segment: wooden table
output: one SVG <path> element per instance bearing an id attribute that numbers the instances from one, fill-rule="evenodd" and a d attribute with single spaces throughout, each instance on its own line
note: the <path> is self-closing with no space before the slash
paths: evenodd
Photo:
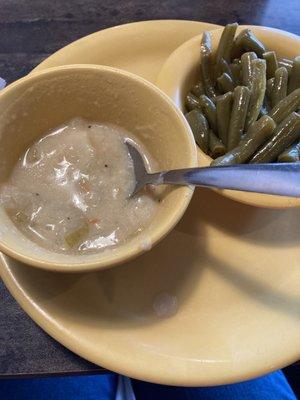
<path id="1" fill-rule="evenodd" d="M 300 35 L 300 0 L 163 0 L 121 0 L 117 1 L 107 0 L 29 0 L 21 2 L 17 0 L 0 0 L 0 75 L 9 83 L 25 75 L 42 60 L 63 46 L 94 31 L 129 22 L 153 19 L 183 19 L 204 21 L 220 24 L 236 21 L 242 24 L 256 24 L 280 28 Z M 100 368 L 78 357 L 53 340 L 36 325 L 20 308 L 0 281 L 0 377 L 23 375 L 46 375 L 99 372 Z"/>

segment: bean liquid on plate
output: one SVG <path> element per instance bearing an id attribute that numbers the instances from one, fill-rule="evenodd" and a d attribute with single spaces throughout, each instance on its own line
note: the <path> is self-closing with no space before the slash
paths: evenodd
<path id="1" fill-rule="evenodd" d="M 129 133 L 116 125 L 89 122 L 77 117 L 64 125 L 56 128 L 26 150 L 16 165 L 8 182 L 1 187 L 0 200 L 12 220 L 22 233 L 37 244 L 52 251 L 68 253 L 94 251 L 123 243 L 131 237 L 142 231 L 149 223 L 156 210 L 157 200 L 155 193 L 148 190 L 130 199 L 128 197 L 132 190 L 135 182 L 133 164 L 124 141 L 130 137 Z"/>

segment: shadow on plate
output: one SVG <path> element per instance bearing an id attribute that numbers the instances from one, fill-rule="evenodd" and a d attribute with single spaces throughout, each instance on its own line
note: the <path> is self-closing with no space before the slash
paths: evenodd
<path id="1" fill-rule="evenodd" d="M 193 214 L 193 210 L 189 208 L 184 219 L 179 224 L 178 229 L 174 230 L 160 243 L 151 250 L 135 260 L 117 267 L 95 273 L 79 274 L 64 274 L 42 271 L 26 266 L 7 258 L 13 273 L 24 289 L 41 308 L 47 305 L 48 311 L 52 308 L 65 319 L 80 318 L 81 322 L 91 325 L 97 324 L 99 327 L 99 320 L 101 315 L 101 324 L 117 324 L 119 328 L 133 326 L 158 323 L 162 322 L 161 310 L 157 310 L 157 299 L 169 298 L 170 302 L 158 306 L 167 317 L 175 314 L 197 287 L 203 270 L 199 262 L 205 255 L 205 239 L 199 244 L 195 231 L 205 238 L 205 225 L 195 226 L 198 221 Z M 187 223 L 190 228 L 189 233 L 184 227 Z M 183 224 L 183 229 L 179 228 Z"/>
<path id="2" fill-rule="evenodd" d="M 236 202 L 221 195 L 209 189 L 203 188 L 197 188 L 193 199 L 201 216 L 199 223 L 204 223 L 214 227 L 225 234 L 242 239 L 260 246 L 283 247 L 292 247 L 299 244 L 300 232 L 300 208 L 280 209 L 271 209 L 255 207 Z"/>
<path id="3" fill-rule="evenodd" d="M 230 253 L 221 262 L 218 257 L 218 249 L 212 249 L 210 239 L 215 229 L 220 241 L 220 232 L 237 240 L 253 243 L 260 246 L 260 255 L 265 245 L 267 252 L 274 247 L 292 247 L 298 244 L 300 229 L 299 221 L 300 210 L 276 210 L 260 209 L 237 203 L 207 189 L 197 189 L 185 216 L 172 232 L 160 243 L 147 253 L 133 261 L 114 268 L 96 273 L 82 274 L 64 274 L 39 271 L 6 258 L 13 274 L 24 290 L 40 308 L 46 308 L 48 313 L 52 313 L 71 323 L 77 320 L 90 326 L 111 325 L 126 329 L 130 326 L 137 326 L 163 323 L 162 312 L 164 317 L 171 317 L 179 311 L 198 288 L 205 268 L 210 268 L 219 274 L 240 290 L 268 307 L 275 308 L 299 317 L 300 302 L 299 298 L 287 297 L 278 290 L 267 286 L 254 276 L 247 276 L 245 272 L 232 264 Z M 157 307 L 157 298 L 160 303 Z"/>
<path id="4" fill-rule="evenodd" d="M 233 288 L 238 290 L 250 298 L 264 307 L 272 309 L 297 318 L 300 318 L 300 295 L 296 296 L 287 294 L 279 288 L 275 288 L 267 283 L 257 279 L 255 279 L 244 271 L 235 269 L 228 263 L 215 257 L 210 257 L 211 262 L 210 264 L 212 269 L 229 283 Z"/>

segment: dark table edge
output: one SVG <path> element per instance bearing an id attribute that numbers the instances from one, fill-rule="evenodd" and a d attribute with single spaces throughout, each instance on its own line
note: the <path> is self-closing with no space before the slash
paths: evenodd
<path id="1" fill-rule="evenodd" d="M 1 374 L 0 376 L 0 380 L 7 379 L 19 379 L 40 378 L 63 377 L 76 376 L 97 375 L 110 374 L 114 374 L 111 371 L 104 369 L 100 367 L 99 369 L 94 369 L 82 371 L 71 371 L 51 372 L 47 373 L 41 372 L 31 373 L 5 374 Z"/>

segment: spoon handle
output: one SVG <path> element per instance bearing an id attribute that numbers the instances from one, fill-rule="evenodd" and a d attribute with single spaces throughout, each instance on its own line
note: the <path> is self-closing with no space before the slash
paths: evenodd
<path id="1" fill-rule="evenodd" d="M 191 184 L 191 185 L 211 187 L 261 193 L 295 197 L 300 197 L 300 162 L 298 163 L 250 164 L 242 164 L 229 166 L 194 168 L 187 169 L 173 170 L 155 174 L 150 174 L 152 184 L 163 184 L 161 183 L 184 185 Z"/>

